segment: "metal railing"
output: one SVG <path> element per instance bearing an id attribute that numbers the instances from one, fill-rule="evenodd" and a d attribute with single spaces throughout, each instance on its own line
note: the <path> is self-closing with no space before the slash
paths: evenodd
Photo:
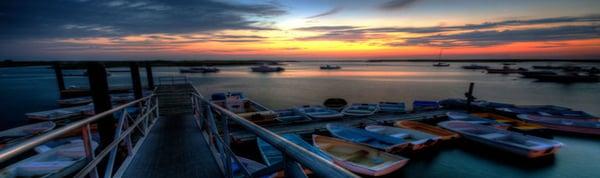
<path id="1" fill-rule="evenodd" d="M 29 150 L 46 142 L 59 138 L 64 135 L 75 131 L 81 128 L 81 134 L 87 159 L 87 164 L 73 177 L 83 177 L 88 176 L 94 178 L 99 177 L 98 170 L 99 163 L 108 157 L 104 169 L 104 177 L 120 176 L 131 161 L 138 149 L 159 115 L 158 102 L 158 98 L 153 94 L 148 96 L 81 120 L 79 120 L 49 132 L 29 139 L 0 151 L 0 163 L 7 161 Z M 91 131 L 90 126 L 101 119 L 115 114 L 119 115 L 117 127 L 113 141 L 96 155 L 92 145 Z M 121 146 L 126 150 L 126 157 L 122 162 L 116 163 L 118 150 Z M 137 106 L 138 111 L 128 111 L 127 109 L 133 106 Z M 132 139 L 133 133 L 140 134 L 136 139 Z M 120 165 L 115 173 L 113 169 L 116 164 Z"/>
<path id="2" fill-rule="evenodd" d="M 201 95 L 198 89 L 194 87 L 195 91 L 192 95 L 193 113 L 197 124 L 203 132 L 205 141 L 210 144 L 211 149 L 219 166 L 226 177 L 234 177 L 233 169 L 231 165 L 234 161 L 239 166 L 242 174 L 246 177 L 258 177 L 271 174 L 283 170 L 285 177 L 306 177 L 302 167 L 308 168 L 315 174 L 320 177 L 359 177 L 354 174 L 289 141 L 282 137 L 270 131 L 247 120 L 228 110 L 209 101 Z M 240 161 L 230 147 L 229 122 L 235 122 L 258 137 L 271 145 L 281 152 L 283 156 L 282 162 L 266 167 L 251 174 L 248 170 Z M 215 113 L 220 116 L 221 131 L 218 128 Z"/>
<path id="3" fill-rule="evenodd" d="M 170 85 L 185 84 L 189 83 L 189 81 L 187 77 L 185 76 L 164 76 L 158 78 L 158 84 L 159 86 L 164 85 Z"/>

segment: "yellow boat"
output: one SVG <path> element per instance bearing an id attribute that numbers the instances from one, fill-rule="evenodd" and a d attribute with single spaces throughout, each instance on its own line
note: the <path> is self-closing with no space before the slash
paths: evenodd
<path id="1" fill-rule="evenodd" d="M 501 123 L 510 124 L 512 128 L 522 131 L 530 131 L 544 129 L 546 128 L 542 126 L 541 125 L 529 123 L 515 119 L 508 117 L 492 113 L 474 113 L 472 114 L 479 117 L 493 119 Z"/>
<path id="2" fill-rule="evenodd" d="M 450 131 L 434 126 L 419 122 L 405 120 L 407 121 L 399 121 L 394 124 L 394 126 L 402 128 L 411 129 L 439 136 L 441 140 L 449 140 L 454 139 L 460 137 L 459 134 Z"/>

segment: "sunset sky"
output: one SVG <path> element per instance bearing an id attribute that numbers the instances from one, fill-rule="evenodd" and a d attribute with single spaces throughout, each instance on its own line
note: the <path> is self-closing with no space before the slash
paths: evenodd
<path id="1" fill-rule="evenodd" d="M 306 60 L 337 59 L 427 59 L 436 58 L 443 48 L 443 59 L 517 59 L 521 58 L 558 59 L 600 59 L 600 1 L 596 0 L 367 0 L 239 0 L 105 0 L 1 0 L 0 5 L 0 59 L 27 60 L 75 60 L 192 59 L 283 59 Z"/>

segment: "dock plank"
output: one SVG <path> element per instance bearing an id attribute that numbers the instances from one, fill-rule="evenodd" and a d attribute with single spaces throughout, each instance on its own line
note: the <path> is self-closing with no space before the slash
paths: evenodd
<path id="1" fill-rule="evenodd" d="M 417 113 L 399 114 L 378 114 L 368 117 L 356 118 L 345 118 L 337 120 L 323 121 L 318 121 L 299 123 L 269 125 L 262 126 L 265 128 L 280 135 L 288 133 L 301 134 L 306 134 L 323 131 L 326 131 L 326 125 L 330 123 L 346 124 L 354 126 L 358 126 L 362 124 L 390 123 L 401 120 L 418 120 L 445 117 L 445 113 L 450 110 L 435 110 L 433 111 L 429 111 Z M 234 141 L 241 142 L 251 141 L 256 139 L 255 135 L 241 128 L 231 131 L 231 137 Z"/>
<path id="2" fill-rule="evenodd" d="M 124 173 L 122 177 L 142 177 L 146 178 L 155 177 L 223 177 L 208 145 L 203 139 L 201 131 L 197 127 L 191 115 L 184 115 L 182 116 L 172 116 L 160 118 L 147 137 L 145 141 L 129 166 Z"/>

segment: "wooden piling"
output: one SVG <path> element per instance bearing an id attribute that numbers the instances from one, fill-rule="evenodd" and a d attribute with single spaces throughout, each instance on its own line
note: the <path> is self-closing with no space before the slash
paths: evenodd
<path id="1" fill-rule="evenodd" d="M 87 64 L 87 69 L 90 88 L 94 106 L 95 113 L 100 113 L 112 109 L 111 98 L 109 94 L 109 87 L 106 73 L 107 74 L 105 66 L 101 63 L 97 62 L 91 62 Z M 98 121 L 98 132 L 100 136 L 100 146 L 98 150 L 102 150 L 104 148 L 112 142 L 114 138 L 116 121 L 111 114 L 103 118 Z"/>
<path id="2" fill-rule="evenodd" d="M 143 97 L 142 90 L 141 82 L 140 78 L 139 69 L 139 64 L 136 62 L 131 62 L 130 65 L 131 78 L 132 82 L 133 90 L 135 98 L 136 99 L 140 99 Z"/>
<path id="3" fill-rule="evenodd" d="M 145 65 L 147 81 L 148 88 L 151 90 L 155 88 L 152 69 L 151 67 L 151 63 L 150 62 L 146 62 Z"/>
<path id="4" fill-rule="evenodd" d="M 53 65 L 55 73 L 57 84 L 59 91 L 59 92 L 64 90 L 66 89 L 65 85 L 64 78 L 61 66 L 62 65 L 58 62 Z"/>

